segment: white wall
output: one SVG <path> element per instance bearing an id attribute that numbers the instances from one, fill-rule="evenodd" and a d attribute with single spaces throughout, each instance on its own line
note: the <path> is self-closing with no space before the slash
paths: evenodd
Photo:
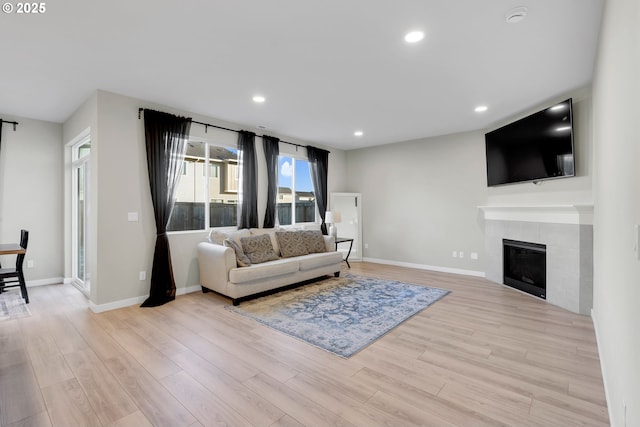
<path id="1" fill-rule="evenodd" d="M 29 285 L 61 283 L 63 278 L 63 203 L 61 198 L 63 181 L 63 158 L 61 152 L 62 125 L 58 124 L 1 114 L 2 120 L 19 122 L 15 132 L 11 124 L 3 124 L 2 129 L 2 144 L 0 150 L 0 243 L 19 243 L 21 229 L 28 229 L 30 234 L 26 260 L 32 260 L 34 268 L 27 268 L 26 261 L 24 267 L 25 277 Z M 4 266 L 15 262 L 15 257 L 3 256 L 1 261 Z"/>
<path id="2" fill-rule="evenodd" d="M 344 190 L 362 193 L 363 248 L 364 258 L 401 264 L 405 263 L 431 267 L 478 272 L 484 271 L 484 246 L 483 221 L 476 206 L 485 205 L 487 193 L 484 160 L 484 134 L 480 132 L 469 132 L 356 150 L 348 152 L 348 187 Z M 452 258 L 453 250 L 465 252 L 465 258 Z M 470 260 L 471 251 L 479 254 L 479 260 Z"/>
<path id="3" fill-rule="evenodd" d="M 634 252 L 636 224 L 640 224 L 640 134 L 638 101 L 640 96 L 640 3 L 635 0 L 610 0 L 606 2 L 593 87 L 595 166 L 594 192 L 595 198 L 594 229 L 594 302 L 593 315 L 596 328 L 612 427 L 640 426 L 640 311 L 638 307 L 640 300 L 640 263 Z"/>
<path id="4" fill-rule="evenodd" d="M 138 120 L 138 108 L 149 108 L 189 117 L 197 121 L 238 129 L 238 125 L 103 91 L 95 93 L 96 120 L 92 119 L 92 100 L 79 109 L 65 125 L 65 140 L 73 137 L 90 122 L 95 121 L 96 135 L 92 137 L 92 167 L 98 171 L 92 175 L 92 181 L 96 186 L 93 206 L 96 213 L 95 265 L 93 269 L 91 300 L 98 310 L 128 303 L 135 303 L 148 295 L 151 269 L 156 232 L 148 178 L 144 134 L 144 120 Z M 207 232 L 197 232 L 171 233 L 170 240 L 175 280 L 178 292 L 188 291 L 199 284 L 196 244 L 206 238 Z M 345 154 L 339 150 L 330 150 L 329 192 L 345 186 L 346 167 Z M 224 145 L 236 146 L 237 133 L 209 128 L 206 133 L 203 126 L 192 124 L 191 136 Z M 259 170 L 259 213 L 262 218 L 266 201 L 266 172 L 262 152 L 261 138 L 256 140 Z M 127 222 L 127 212 L 139 212 L 139 222 Z M 294 147 L 281 144 L 281 152 L 295 151 Z M 139 281 L 139 271 L 147 271 L 147 280 Z M 306 144 L 277 134 L 272 134 L 290 142 Z M 298 154 L 304 155 L 304 149 L 299 149 Z M 260 130 L 248 129 L 260 134 Z M 67 247 L 68 258 L 71 253 Z"/>

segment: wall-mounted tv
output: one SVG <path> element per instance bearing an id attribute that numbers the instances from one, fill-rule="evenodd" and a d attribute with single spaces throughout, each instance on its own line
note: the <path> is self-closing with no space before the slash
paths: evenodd
<path id="1" fill-rule="evenodd" d="M 488 186 L 496 186 L 505 184 L 571 177 L 575 175 L 575 166 L 573 136 L 572 100 L 571 98 L 485 134 L 487 177 Z"/>

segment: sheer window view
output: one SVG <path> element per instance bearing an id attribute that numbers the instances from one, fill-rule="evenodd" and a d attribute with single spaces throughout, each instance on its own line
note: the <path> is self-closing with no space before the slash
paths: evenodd
<path id="1" fill-rule="evenodd" d="M 200 230 L 209 227 L 216 227 L 235 226 L 237 221 L 238 186 L 239 174 L 237 150 L 199 142 L 189 141 L 176 194 L 176 202 L 173 209 L 168 229 L 169 231 Z M 207 144 L 209 149 L 209 155 L 207 160 Z M 209 224 L 205 226 L 207 219 Z"/>
<path id="2" fill-rule="evenodd" d="M 315 222 L 316 218 L 315 212 L 316 210 L 315 195 L 313 189 L 308 161 L 279 155 L 277 209 L 278 221 L 280 225 L 287 225 L 308 222 Z"/>

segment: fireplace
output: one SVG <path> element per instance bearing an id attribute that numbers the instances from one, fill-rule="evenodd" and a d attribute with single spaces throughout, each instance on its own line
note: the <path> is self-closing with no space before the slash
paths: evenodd
<path id="1" fill-rule="evenodd" d="M 503 239 L 503 283 L 507 285 L 541 298 L 546 299 L 546 245 L 505 239 Z"/>

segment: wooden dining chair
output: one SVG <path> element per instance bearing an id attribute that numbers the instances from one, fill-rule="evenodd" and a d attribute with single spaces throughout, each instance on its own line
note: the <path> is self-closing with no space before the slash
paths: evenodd
<path id="1" fill-rule="evenodd" d="M 16 264 L 15 268 L 0 268 L 0 292 L 4 291 L 7 288 L 20 286 L 22 296 L 26 303 L 29 303 L 29 299 L 27 291 L 26 284 L 23 272 L 23 265 L 26 254 L 27 244 L 28 246 L 29 232 L 26 230 L 21 230 L 20 246 L 25 250 L 25 254 L 18 254 L 16 260 Z"/>

